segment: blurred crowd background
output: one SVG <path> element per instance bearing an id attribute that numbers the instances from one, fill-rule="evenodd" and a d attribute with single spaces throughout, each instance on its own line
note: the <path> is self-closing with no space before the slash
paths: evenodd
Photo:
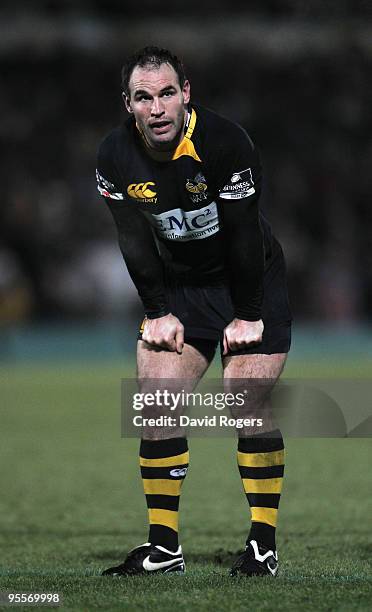
<path id="1" fill-rule="evenodd" d="M 296 320 L 343 322 L 368 321 L 372 307 L 371 204 L 372 182 L 372 14 L 370 2 L 273 0 L 229 3 L 222 0 L 165 4 L 144 0 L 139 3 L 109 0 L 17 1 L 2 0 L 0 26 L 0 127 L 1 149 L 0 264 L 0 323 L 73 320 L 139 318 L 142 308 L 123 264 L 111 215 L 95 189 L 95 152 L 104 135 L 125 118 L 120 95 L 120 70 L 124 57 L 148 43 L 168 47 L 183 58 L 192 85 L 193 99 L 244 125 L 261 151 L 266 181 L 261 204 L 285 250 L 288 265 L 290 297 Z"/>

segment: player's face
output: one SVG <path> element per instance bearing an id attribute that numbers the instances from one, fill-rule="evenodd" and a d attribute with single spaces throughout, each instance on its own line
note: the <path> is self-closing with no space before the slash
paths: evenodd
<path id="1" fill-rule="evenodd" d="M 187 109 L 186 106 L 190 99 L 190 85 L 187 80 L 181 90 L 177 74 L 171 65 L 166 63 L 156 67 L 135 67 L 131 75 L 129 86 L 130 97 L 124 96 L 124 100 L 128 111 L 134 114 L 137 124 L 149 147 L 159 150 L 170 150 L 178 145 L 183 136 L 183 131 Z"/>

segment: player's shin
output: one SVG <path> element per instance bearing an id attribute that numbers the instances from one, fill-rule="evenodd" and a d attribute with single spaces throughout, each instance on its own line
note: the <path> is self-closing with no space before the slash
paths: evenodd
<path id="1" fill-rule="evenodd" d="M 156 545 L 160 545 L 171 551 L 176 551 L 178 547 L 178 519 L 179 501 L 182 484 L 187 472 L 189 460 L 188 444 L 186 438 L 172 438 L 164 440 L 141 440 L 140 453 L 140 462 L 142 479 L 148 508 L 149 522 L 149 536 L 148 541 Z"/>
<path id="2" fill-rule="evenodd" d="M 277 524 L 277 517 L 284 471 L 284 444 L 280 430 L 269 432 L 248 438 L 239 438 L 238 449 L 238 465 L 243 484 L 244 490 L 250 506 L 252 523 L 250 532 L 247 541 L 255 540 L 260 543 L 275 551 L 276 547 L 275 540 L 275 532 Z"/>

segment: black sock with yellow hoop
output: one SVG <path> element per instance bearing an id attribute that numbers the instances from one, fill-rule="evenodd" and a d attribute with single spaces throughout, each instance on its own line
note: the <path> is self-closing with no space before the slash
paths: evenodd
<path id="1" fill-rule="evenodd" d="M 275 551 L 275 534 L 277 523 L 277 518 L 284 471 L 284 445 L 281 433 L 278 429 L 273 431 L 248 438 L 239 438 L 238 447 L 238 465 L 245 493 L 251 509 L 251 527 L 247 542 L 253 539 Z"/>
<path id="2" fill-rule="evenodd" d="M 176 551 L 178 547 L 178 516 L 181 487 L 187 472 L 189 461 L 188 441 L 184 438 L 172 438 L 164 440 L 141 440 L 140 451 L 140 462 L 141 472 L 148 510 L 149 522 L 149 536 L 148 541 L 153 544 L 160 545 L 171 551 Z"/>

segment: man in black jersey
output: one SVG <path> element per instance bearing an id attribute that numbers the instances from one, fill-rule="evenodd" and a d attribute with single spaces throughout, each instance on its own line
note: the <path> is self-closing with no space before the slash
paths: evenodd
<path id="1" fill-rule="evenodd" d="M 267 407 L 267 391 L 280 376 L 290 345 L 291 316 L 288 304 L 283 253 L 258 207 L 261 184 L 261 169 L 258 153 L 250 138 L 240 126 L 200 106 L 190 103 L 190 86 L 180 61 L 167 50 L 147 47 L 128 59 L 122 70 L 123 99 L 130 116 L 126 122 L 107 136 L 99 148 L 97 170 L 98 189 L 105 199 L 117 225 L 120 249 L 144 307 L 145 317 L 139 333 L 137 357 L 138 377 L 143 390 L 148 390 L 152 379 L 192 380 L 196 383 L 206 371 L 220 342 L 225 386 L 228 390 L 235 380 L 265 379 L 267 384 L 261 394 L 255 394 L 255 410 Z M 105 575 L 182 572 L 185 568 L 181 547 L 178 542 L 178 510 L 181 487 L 188 465 L 188 441 L 178 429 L 144 429 L 140 450 L 140 464 L 149 515 L 149 541 L 131 551 L 124 562 L 105 571 Z M 277 570 L 275 531 L 284 467 L 284 448 L 282 436 L 267 419 L 263 430 L 239 429 L 238 464 L 252 519 L 245 551 L 233 565 L 231 576 L 275 575 Z"/>

